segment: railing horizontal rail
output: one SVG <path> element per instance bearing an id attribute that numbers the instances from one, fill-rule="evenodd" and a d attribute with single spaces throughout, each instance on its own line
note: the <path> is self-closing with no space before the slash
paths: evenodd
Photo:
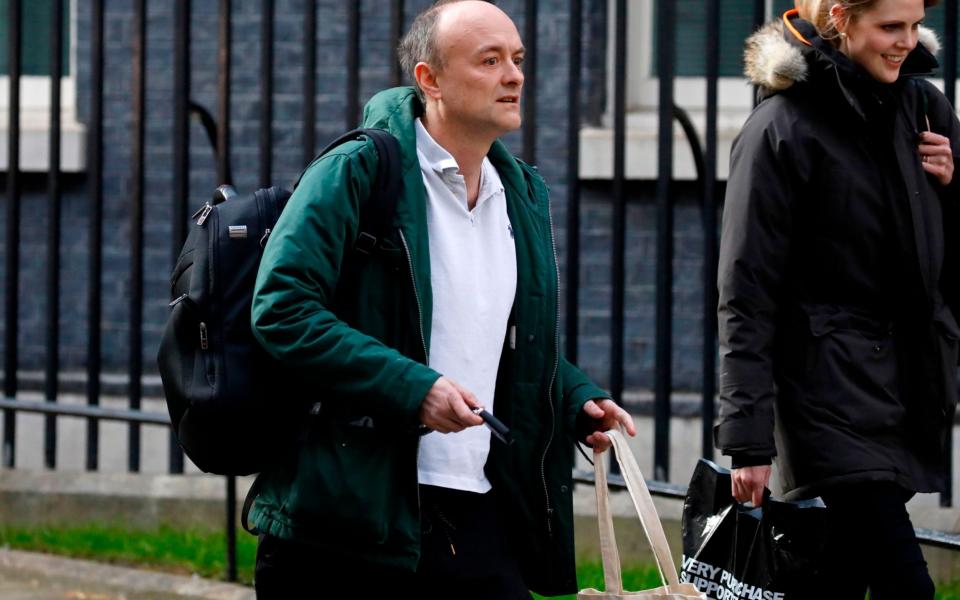
<path id="1" fill-rule="evenodd" d="M 129 410 L 104 408 L 100 406 L 59 404 L 35 401 L 18 400 L 14 398 L 2 398 L 0 402 L 0 409 L 25 412 L 64 416 L 98 418 L 97 419 L 170 426 L 170 420 L 168 414 Z"/>
<path id="2" fill-rule="evenodd" d="M 921 544 L 956 551 L 960 550 L 960 535 L 931 529 L 915 527 L 915 533 L 918 540 Z M 651 495 L 680 500 L 685 498 L 687 489 L 685 486 L 648 480 L 646 482 Z M 595 485 L 594 473 L 582 470 L 576 470 L 573 474 L 573 479 L 575 483 Z M 626 483 L 621 475 L 608 474 L 608 487 L 620 490 L 626 489 Z"/>
<path id="3" fill-rule="evenodd" d="M 685 498 L 687 490 L 686 486 L 650 480 L 646 480 L 647 485 L 652 495 L 681 500 Z M 575 470 L 573 474 L 573 479 L 575 483 L 580 483 L 594 485 L 595 481 L 593 472 L 581 470 Z M 607 474 L 609 487 L 618 490 L 626 490 L 626 485 L 622 475 L 609 473 Z"/>

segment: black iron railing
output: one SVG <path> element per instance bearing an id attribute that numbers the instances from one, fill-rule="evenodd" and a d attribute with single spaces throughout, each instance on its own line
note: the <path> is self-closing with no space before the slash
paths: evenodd
<path id="1" fill-rule="evenodd" d="M 86 469 L 98 470 L 99 422 L 106 420 L 128 422 L 128 470 L 140 471 L 140 425 L 169 425 L 167 415 L 142 412 L 144 366 L 141 351 L 144 344 L 145 186 L 148 105 L 147 100 L 147 0 L 132 0 L 131 79 L 129 187 L 125 196 L 129 210 L 129 355 L 126 361 L 128 410 L 102 409 L 103 345 L 105 79 L 105 1 L 79 0 L 76 10 L 89 14 L 88 93 L 85 191 L 87 196 L 86 405 L 58 404 L 60 360 L 62 194 L 60 110 L 50 110 L 47 188 L 45 351 L 43 403 L 18 399 L 22 239 L 20 233 L 23 186 L 20 151 L 21 127 L 22 0 L 7 1 L 9 86 L 4 261 L 4 330 L 2 467 L 16 467 L 16 412 L 44 414 L 44 466 L 56 469 L 57 416 L 86 418 Z M 702 456 L 712 458 L 716 359 L 716 320 L 718 91 L 721 17 L 719 0 L 706 0 L 705 142 L 701 144 L 688 116 L 675 102 L 673 91 L 677 17 L 673 1 L 657 3 L 657 72 L 659 87 L 656 198 L 657 240 L 653 474 L 659 482 L 670 479 L 670 445 L 674 219 L 673 122 L 681 122 L 696 160 L 701 207 L 703 246 Z M 169 248 L 174 261 L 187 235 L 191 177 L 190 118 L 198 115 L 214 147 L 215 167 L 209 175 L 210 190 L 220 183 L 232 183 L 231 144 L 234 12 L 231 0 L 217 0 L 216 116 L 192 100 L 191 27 L 195 0 L 173 2 L 171 182 L 161 193 L 170 199 L 172 218 Z M 609 17 L 614 20 L 612 83 L 613 176 L 611 182 L 611 296 L 609 386 L 615 400 L 623 401 L 624 361 L 627 197 L 626 152 L 628 11 L 634 4 L 617 0 Z M 576 362 L 579 339 L 581 247 L 581 189 L 578 175 L 584 15 L 596 2 L 571 0 L 549 4 L 552 10 L 561 5 L 567 14 L 566 173 L 566 355 Z M 340 24 L 318 13 L 318 1 L 303 2 L 301 163 L 306 164 L 315 154 L 317 143 L 317 82 L 318 24 L 342 32 L 343 66 L 342 111 L 325 120 L 342 121 L 343 130 L 354 128 L 360 119 L 363 3 L 348 2 Z M 275 51 L 275 8 L 273 0 L 262 0 L 259 29 L 257 165 L 244 164 L 262 186 L 273 184 Z M 531 164 L 537 160 L 538 112 L 546 103 L 538 87 L 538 44 L 543 2 L 515 0 L 527 50 L 522 155 Z M 62 0 L 50 0 L 50 107 L 60 107 L 64 29 Z M 945 2 L 943 73 L 948 100 L 955 101 L 957 30 L 957 3 Z M 388 82 L 402 82 L 395 55 L 399 37 L 412 15 L 404 0 L 393 0 L 384 16 L 390 51 Z M 236 480 L 226 477 L 227 497 L 228 579 L 235 579 Z M 960 550 L 956 536 L 917 530 L 923 542 Z M 184 473 L 184 457 L 170 432 L 169 472 Z M 653 481 L 652 492 L 682 498 L 683 488 Z M 765 0 L 754 0 L 751 5 L 756 26 L 767 18 Z M 943 506 L 952 505 L 952 489 L 940 496 Z M 578 481 L 593 482 L 590 477 L 578 475 Z"/>
<path id="2" fill-rule="evenodd" d="M 956 551 L 960 550 L 960 535 L 923 528 L 914 528 L 918 540 L 921 544 Z M 686 486 L 677 485 L 658 481 L 651 480 L 646 482 L 651 495 L 681 501 L 685 499 L 687 490 Z M 580 484 L 595 485 L 594 472 L 578 470 L 574 472 L 574 482 Z M 622 476 L 615 474 L 608 474 L 608 487 L 615 490 L 626 490 L 627 486 Z"/>

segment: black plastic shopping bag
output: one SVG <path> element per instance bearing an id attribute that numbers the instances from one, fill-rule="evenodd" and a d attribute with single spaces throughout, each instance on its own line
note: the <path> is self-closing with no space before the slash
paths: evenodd
<path id="1" fill-rule="evenodd" d="M 712 600 L 793 600 L 828 597 L 829 593 L 821 588 L 818 583 L 826 531 L 826 509 L 819 499 L 785 503 L 766 496 L 761 509 L 737 503 L 732 497 L 730 471 L 702 458 L 696 466 L 685 500 L 682 518 L 683 552 L 680 581 L 692 583 Z"/>

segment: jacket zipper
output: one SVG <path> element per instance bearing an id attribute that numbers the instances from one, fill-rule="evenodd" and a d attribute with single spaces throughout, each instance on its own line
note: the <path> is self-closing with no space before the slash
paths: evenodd
<path id="1" fill-rule="evenodd" d="M 553 389 L 557 374 L 559 362 L 559 324 L 560 286 L 556 244 L 553 232 L 552 212 L 548 202 L 547 205 L 549 231 L 553 252 L 555 274 L 556 272 L 556 303 L 554 341 L 554 362 L 551 376 L 548 386 L 548 404 L 550 409 L 551 419 L 550 435 L 546 444 L 541 461 L 541 475 L 545 496 L 547 516 L 547 533 L 552 536 L 552 523 L 553 509 L 551 505 L 545 472 L 545 462 L 554 436 L 556 417 L 553 401 Z"/>
<path id="2" fill-rule="evenodd" d="M 420 338 L 425 358 L 425 364 L 429 365 L 429 354 L 426 346 L 423 325 L 423 315 L 422 306 L 416 284 L 410 251 L 406 240 L 402 230 L 398 230 L 405 252 L 408 264 L 410 276 L 414 294 L 416 300 L 418 312 L 418 323 Z"/>
<path id="3" fill-rule="evenodd" d="M 418 324 L 420 339 L 424 353 L 424 363 L 429 366 L 429 354 L 425 340 L 423 328 L 423 310 L 416 283 L 410 250 L 404 235 L 402 229 L 398 229 L 401 241 L 404 248 L 409 270 L 412 287 L 417 305 L 418 315 Z M 422 507 L 419 486 L 417 482 L 417 499 L 418 517 L 422 519 Z M 420 436 L 418 434 L 416 442 L 416 463 L 419 464 Z"/>

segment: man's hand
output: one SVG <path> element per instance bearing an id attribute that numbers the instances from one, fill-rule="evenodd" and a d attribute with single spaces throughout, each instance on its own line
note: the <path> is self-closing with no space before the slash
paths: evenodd
<path id="1" fill-rule="evenodd" d="M 480 406 L 474 394 L 447 378 L 441 377 L 436 381 L 422 401 L 419 412 L 420 422 L 430 429 L 443 433 L 457 432 L 469 427 L 482 424 L 483 420 L 477 415 L 471 412 L 471 408 Z"/>
<path id="2" fill-rule="evenodd" d="M 738 502 L 744 502 L 751 501 L 753 505 L 757 507 L 761 506 L 764 495 L 764 490 L 767 486 L 771 475 L 771 465 L 761 465 L 733 469 L 731 473 L 732 494 Z"/>
<path id="3" fill-rule="evenodd" d="M 923 131 L 921 135 L 918 148 L 920 153 L 922 166 L 925 171 L 935 176 L 942 185 L 946 186 L 952 181 L 954 166 L 953 156 L 949 138 L 929 131 Z"/>
<path id="4" fill-rule="evenodd" d="M 613 444 L 604 431 L 614 428 L 618 425 L 622 425 L 631 437 L 636 435 L 636 430 L 631 416 L 611 399 L 602 399 L 597 401 L 589 400 L 583 406 L 583 411 L 596 422 L 595 431 L 586 437 L 585 441 L 593 447 L 595 453 L 601 453 L 605 451 Z"/>

